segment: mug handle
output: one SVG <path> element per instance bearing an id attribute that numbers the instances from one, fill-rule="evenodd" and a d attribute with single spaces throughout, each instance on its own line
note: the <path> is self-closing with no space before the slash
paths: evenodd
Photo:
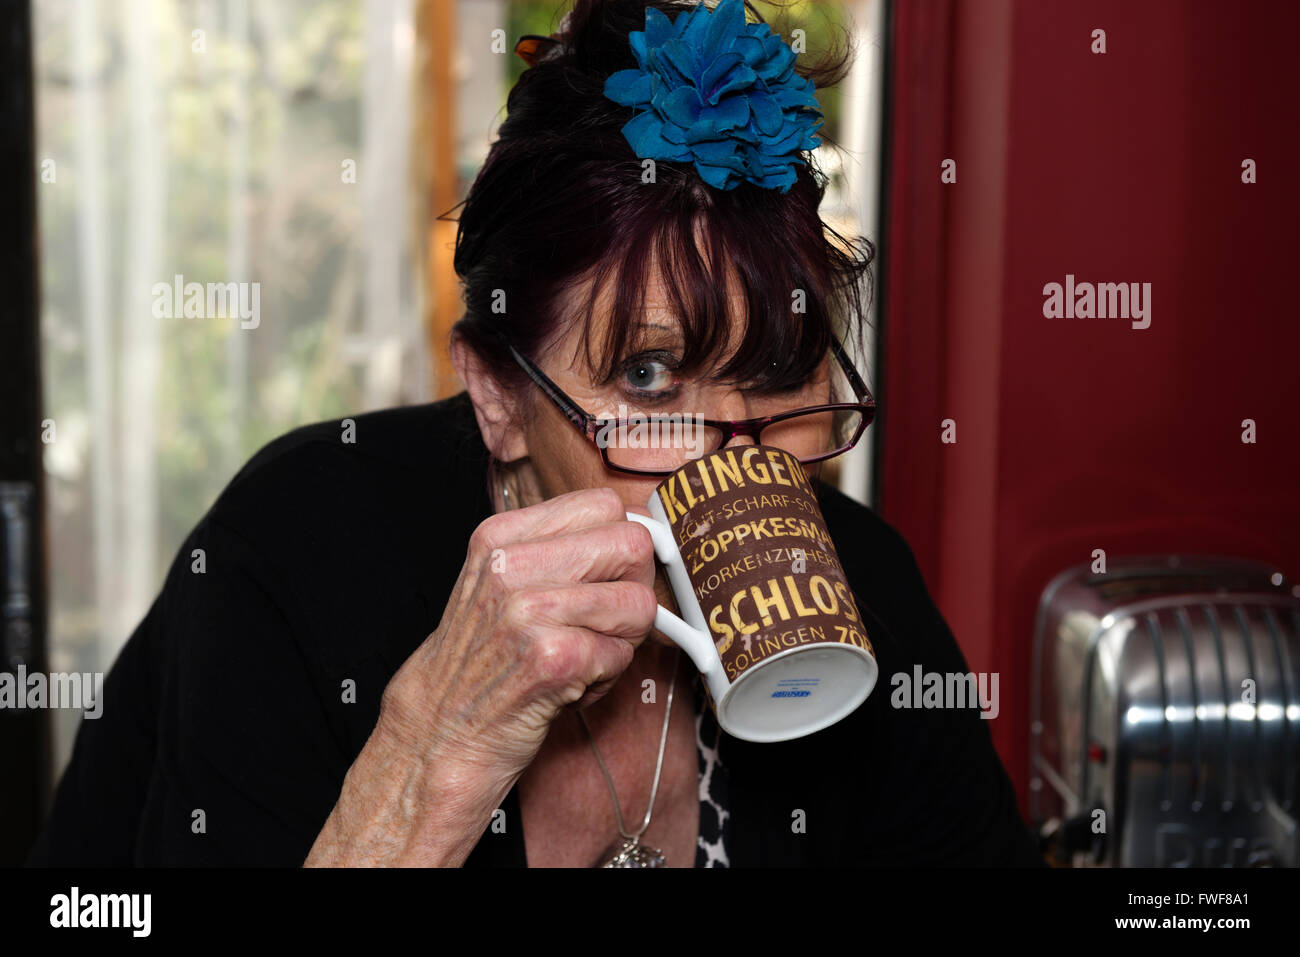
<path id="1" fill-rule="evenodd" d="M 706 633 L 696 628 L 660 605 L 656 613 L 654 626 L 673 641 L 687 653 L 698 670 L 706 678 L 722 667 L 713 639 Z M 646 527 L 651 532 L 656 558 L 671 571 L 677 565 L 684 575 L 684 562 L 667 526 L 650 517 L 627 512 L 625 517 Z"/>

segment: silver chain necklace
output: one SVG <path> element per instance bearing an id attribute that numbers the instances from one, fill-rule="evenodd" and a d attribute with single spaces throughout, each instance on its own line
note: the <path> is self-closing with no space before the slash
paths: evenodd
<path id="1" fill-rule="evenodd" d="M 639 829 L 630 834 L 625 828 L 616 789 L 584 715 L 579 710 L 578 715 L 589 737 L 612 797 L 619 831 L 624 840 L 611 858 L 603 864 L 603 868 L 650 868 L 667 866 L 663 852 L 656 848 L 640 844 L 640 837 L 646 830 L 650 822 L 657 794 L 665 752 L 667 735 L 671 716 L 680 655 L 680 648 L 674 656 L 673 675 L 669 690 L 662 729 L 658 757 L 647 811 Z"/>
<path id="2" fill-rule="evenodd" d="M 670 684 L 661 735 L 661 739 L 649 803 L 643 822 L 636 832 L 628 833 L 625 827 L 615 786 L 584 715 L 580 710 L 578 716 L 588 736 L 613 800 L 618 828 L 623 840 L 616 852 L 601 866 L 605 868 L 646 868 L 667 867 L 663 851 L 648 845 L 641 845 L 640 838 L 650 823 L 661 775 L 680 659 L 680 648 L 677 648 L 673 661 L 673 675 Z M 499 482 L 505 510 L 517 507 L 512 501 L 507 483 L 502 478 Z"/>

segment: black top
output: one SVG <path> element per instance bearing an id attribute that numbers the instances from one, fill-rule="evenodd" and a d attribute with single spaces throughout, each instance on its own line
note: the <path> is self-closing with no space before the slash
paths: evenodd
<path id="1" fill-rule="evenodd" d="M 302 427 L 269 443 L 244 466 L 183 544 L 152 607 L 124 647 L 104 683 L 102 717 L 83 722 L 48 820 L 28 863 L 63 865 L 301 865 L 332 810 L 347 772 L 376 724 L 382 691 L 401 664 L 438 625 L 475 527 L 492 512 L 486 482 L 487 457 L 465 392 L 443 402 L 356 415 L 353 443 L 336 421 Z M 760 745 L 721 735 L 716 756 L 726 772 L 726 850 L 731 866 L 812 865 L 1039 864 L 1035 845 L 1018 812 L 1014 792 L 978 710 L 892 708 L 890 676 L 900 672 L 966 673 L 967 663 L 926 590 L 910 550 L 900 536 L 870 510 L 818 482 L 818 497 L 877 654 L 881 679 L 857 712 L 828 729 L 794 741 Z M 505 800 L 505 833 L 486 830 L 466 866 L 525 866 L 524 843 L 516 789 Z M 346 679 L 355 681 L 355 704 L 343 700 Z"/>

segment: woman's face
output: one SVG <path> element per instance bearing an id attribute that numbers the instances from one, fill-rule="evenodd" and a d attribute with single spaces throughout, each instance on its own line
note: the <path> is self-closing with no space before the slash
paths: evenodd
<path id="1" fill-rule="evenodd" d="M 672 371 L 673 358 L 682 358 L 682 340 L 661 280 L 654 279 L 646 291 L 642 336 L 633 354 L 620 359 L 611 382 L 600 384 L 586 362 L 579 322 L 535 360 L 544 373 L 584 410 L 601 418 L 618 416 L 622 405 L 627 412 L 698 414 L 710 419 L 735 420 L 764 416 L 830 400 L 829 356 L 801 387 L 780 393 L 763 394 L 708 380 L 704 370 L 687 379 Z M 513 398 L 517 410 L 505 417 L 494 453 L 512 467 L 524 469 L 521 484 L 529 489 L 530 497 L 542 500 L 580 489 L 607 487 L 614 489 L 631 511 L 647 514 L 645 505 L 662 477 L 636 475 L 607 469 L 597 444 L 582 434 L 534 385 Z M 729 290 L 733 335 L 716 367 L 720 367 L 740 343 L 736 338 L 745 302 L 733 281 Z M 597 300 L 591 334 L 593 344 L 604 340 L 599 318 L 608 314 L 605 301 L 612 293 L 608 285 Z M 656 588 L 661 604 L 676 608 L 662 566 L 658 571 Z M 570 307 L 589 291 L 575 286 L 561 305 Z M 735 437 L 730 445 L 753 444 L 749 437 Z M 670 641 L 655 631 L 652 636 L 667 645 Z M 511 449 L 503 457 L 500 448 Z"/>

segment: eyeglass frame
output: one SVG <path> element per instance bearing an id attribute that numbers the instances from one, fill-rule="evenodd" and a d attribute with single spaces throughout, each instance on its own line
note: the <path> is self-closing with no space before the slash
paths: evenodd
<path id="1" fill-rule="evenodd" d="M 831 348 L 858 400 L 853 403 L 833 403 L 802 407 L 774 415 L 738 420 L 702 420 L 703 426 L 719 430 L 722 436 L 717 447 L 701 454 L 710 454 L 723 448 L 737 436 L 750 437 L 759 445 L 762 430 L 773 423 L 813 413 L 833 411 L 854 411 L 862 413 L 862 421 L 847 444 L 836 450 L 799 461 L 803 466 L 827 460 L 851 450 L 874 419 L 877 407 L 874 397 L 850 360 L 837 336 L 831 335 Z M 681 466 L 667 470 L 639 470 L 616 465 L 610 461 L 608 447 L 597 440 L 595 433 L 608 424 L 626 426 L 629 419 L 601 419 L 584 410 L 511 343 L 505 339 L 506 345 L 521 368 L 576 428 L 599 448 L 606 468 L 627 474 L 661 476 L 673 475 Z"/>

